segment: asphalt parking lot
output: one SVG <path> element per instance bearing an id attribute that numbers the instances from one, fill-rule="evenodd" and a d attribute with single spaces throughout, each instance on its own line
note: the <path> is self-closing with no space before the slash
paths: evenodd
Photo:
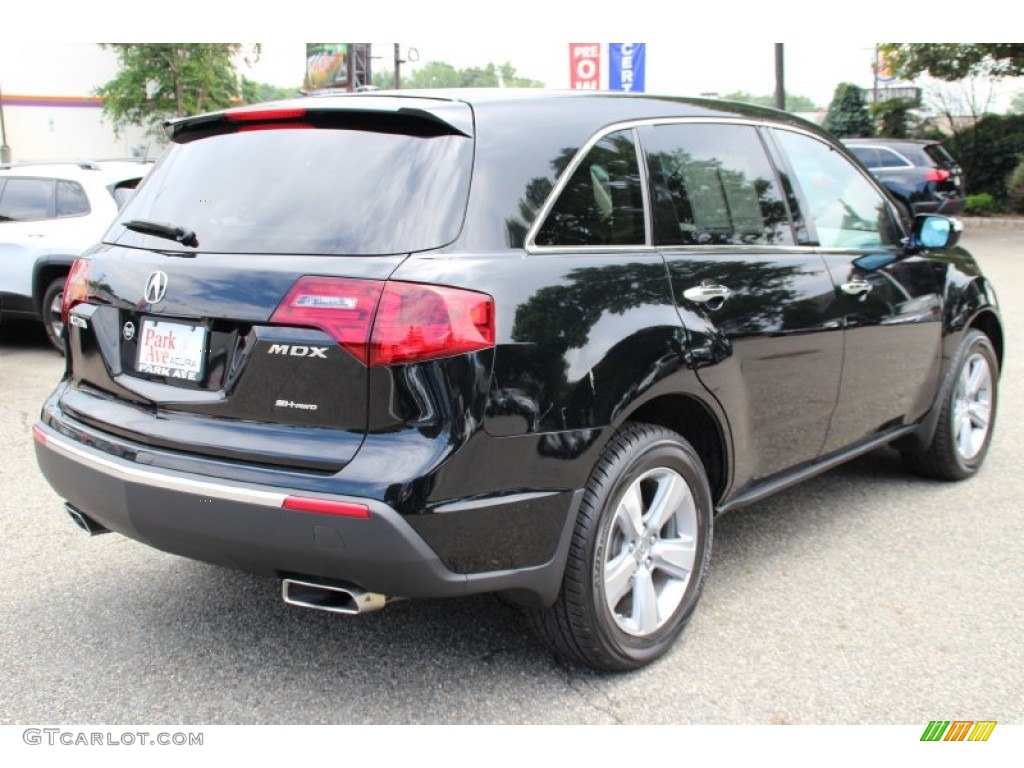
<path id="1" fill-rule="evenodd" d="M 3 588 L 0 592 L 0 724 L 29 723 L 839 723 L 924 724 L 933 719 L 985 719 L 1024 724 L 1024 520 L 1022 516 L 1024 435 L 1024 229 L 969 230 L 963 239 L 997 287 L 1005 321 L 1007 354 L 993 448 L 982 473 L 970 482 L 943 485 L 906 475 L 895 453 L 882 450 L 717 522 L 713 563 L 705 595 L 689 628 L 666 659 L 634 674 L 603 675 L 560 664 L 532 639 L 513 610 L 488 597 L 398 603 L 377 614 L 348 619 L 283 605 L 278 583 L 166 555 L 114 534 L 90 539 L 72 526 L 36 466 L 30 429 L 42 401 L 62 372 L 63 361 L 47 347 L 41 329 L 31 325 L 0 326 L 0 554 Z"/>

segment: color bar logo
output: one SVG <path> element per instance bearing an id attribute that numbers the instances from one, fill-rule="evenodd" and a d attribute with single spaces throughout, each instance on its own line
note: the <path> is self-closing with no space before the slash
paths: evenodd
<path id="1" fill-rule="evenodd" d="M 998 721 L 930 721 L 921 737 L 920 741 L 987 741 Z"/>

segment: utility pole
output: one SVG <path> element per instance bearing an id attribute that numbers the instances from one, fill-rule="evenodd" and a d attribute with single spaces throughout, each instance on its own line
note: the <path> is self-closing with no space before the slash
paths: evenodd
<path id="1" fill-rule="evenodd" d="M 775 92 L 774 96 L 775 108 L 781 110 L 785 110 L 786 106 L 784 79 L 784 43 L 775 43 Z"/>
<path id="2" fill-rule="evenodd" d="M 406 63 L 401 59 L 400 50 L 400 44 L 395 42 L 394 47 L 394 89 L 397 90 L 401 88 L 400 67 L 402 63 Z"/>
<path id="3" fill-rule="evenodd" d="M 0 91 L 0 163 L 7 163 L 11 161 L 11 148 L 7 143 L 2 100 L 2 91 Z"/>

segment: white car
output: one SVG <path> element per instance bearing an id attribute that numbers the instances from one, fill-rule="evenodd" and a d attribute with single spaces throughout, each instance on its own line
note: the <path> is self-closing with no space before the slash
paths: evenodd
<path id="1" fill-rule="evenodd" d="M 118 160 L 47 163 L 19 163 L 0 166 L 0 321 L 7 318 L 29 318 L 43 321 L 50 342 L 63 352 L 61 310 L 64 282 L 74 258 L 100 240 L 120 208 L 152 166 L 152 160 Z"/>

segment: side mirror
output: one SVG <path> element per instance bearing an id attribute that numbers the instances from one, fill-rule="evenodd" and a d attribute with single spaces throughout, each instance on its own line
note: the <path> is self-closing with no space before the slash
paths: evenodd
<path id="1" fill-rule="evenodd" d="M 911 233 L 911 247 L 926 249 L 943 249 L 955 246 L 958 243 L 963 226 L 959 220 L 944 216 L 936 215 L 919 215 L 914 218 Z"/>

